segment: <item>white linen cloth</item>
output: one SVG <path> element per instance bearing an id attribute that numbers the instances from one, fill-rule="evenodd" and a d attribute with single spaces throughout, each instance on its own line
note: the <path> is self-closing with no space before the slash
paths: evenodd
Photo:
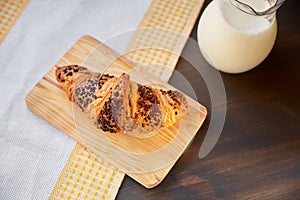
<path id="1" fill-rule="evenodd" d="M 31 89 L 71 46 L 83 35 L 91 35 L 99 40 L 104 41 L 123 32 L 135 29 L 152 1 L 150 0 L 37 0 L 30 0 L 23 13 L 0 47 L 0 86 L 1 90 L 0 101 L 0 200 L 13 199 L 47 199 L 51 192 L 75 144 L 73 140 L 27 109 L 25 102 L 25 96 Z"/>

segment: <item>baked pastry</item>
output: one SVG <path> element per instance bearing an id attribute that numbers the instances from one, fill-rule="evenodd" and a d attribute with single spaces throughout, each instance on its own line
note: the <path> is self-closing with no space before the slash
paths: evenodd
<path id="1" fill-rule="evenodd" d="M 83 112 L 87 113 L 94 124 L 99 128 L 106 132 L 117 133 L 123 132 L 128 133 L 134 133 L 135 136 L 142 137 L 148 133 L 164 128 L 170 127 L 186 113 L 188 108 L 187 100 L 183 94 L 177 91 L 152 88 L 151 86 L 141 85 L 130 80 L 130 76 L 124 73 L 117 77 L 112 75 L 93 72 L 84 67 L 76 65 L 70 65 L 68 66 L 58 67 L 55 72 L 56 78 L 66 93 L 70 101 L 73 101 Z"/>

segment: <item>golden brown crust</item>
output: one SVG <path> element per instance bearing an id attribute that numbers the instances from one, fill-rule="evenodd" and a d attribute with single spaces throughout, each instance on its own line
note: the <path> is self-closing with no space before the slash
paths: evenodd
<path id="1" fill-rule="evenodd" d="M 142 128 L 141 132 L 146 132 L 161 128 L 164 124 L 165 113 L 163 109 L 162 110 L 161 102 L 157 93 L 157 90 L 152 88 L 148 86 L 140 85 L 138 85 L 136 91 L 133 92 L 133 95 L 130 100 L 130 104 L 132 109 L 131 113 L 131 117 L 135 122 L 137 126 Z"/>
<path id="2" fill-rule="evenodd" d="M 108 90 L 108 94 L 103 105 L 98 106 L 99 110 L 95 112 L 97 113 L 96 122 L 97 126 L 103 130 L 103 131 L 107 131 L 112 133 L 116 133 L 124 131 L 126 126 L 126 120 L 129 116 L 130 111 L 128 106 L 129 102 L 129 96 L 130 92 L 129 88 L 129 75 L 124 73 L 120 77 L 116 79 L 116 81 L 111 84 Z"/>
<path id="3" fill-rule="evenodd" d="M 184 95 L 181 93 L 177 91 L 168 90 L 168 91 L 163 90 L 159 90 L 159 94 L 162 101 L 163 102 L 162 105 L 166 111 L 166 115 L 164 125 L 165 127 L 169 127 L 171 126 L 184 115 L 187 111 L 188 106 L 187 101 Z"/>
<path id="4" fill-rule="evenodd" d="M 57 81 L 60 83 L 63 89 L 66 93 L 70 101 L 72 99 L 74 84 L 74 80 L 75 80 L 78 73 L 78 72 L 83 71 L 87 71 L 87 68 L 76 65 L 69 65 L 67 66 L 59 67 L 57 68 L 55 73 Z"/>
<path id="5" fill-rule="evenodd" d="M 55 73 L 57 80 L 65 91 L 69 99 L 75 103 L 82 111 L 87 113 L 95 125 L 104 131 L 114 133 L 126 132 L 139 137 L 143 137 L 149 133 L 160 129 L 172 126 L 178 120 L 187 112 L 187 101 L 184 95 L 180 92 L 171 90 L 167 91 L 154 88 L 150 86 L 140 85 L 130 81 L 130 76 L 125 73 L 118 77 L 113 76 L 106 74 L 102 74 L 89 71 L 87 68 L 76 65 L 68 65 L 70 66 L 58 67 Z"/>

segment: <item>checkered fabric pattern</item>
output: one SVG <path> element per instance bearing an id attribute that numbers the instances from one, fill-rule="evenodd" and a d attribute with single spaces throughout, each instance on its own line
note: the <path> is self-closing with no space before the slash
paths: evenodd
<path id="1" fill-rule="evenodd" d="M 68 160 L 58 181 L 49 199 L 114 199 L 116 195 L 116 191 L 118 190 L 118 186 L 120 181 L 122 182 L 124 175 L 121 173 L 117 173 L 120 171 L 109 164 L 105 163 L 94 154 L 88 151 L 84 146 L 79 143 L 77 143 L 70 156 L 71 159 Z M 117 184 L 113 183 L 117 182 Z"/>
<path id="2" fill-rule="evenodd" d="M 19 17 L 22 13 L 24 9 L 29 1 L 30 0 L 0 0 L 0 44 L 3 42 L 6 36 L 9 32 Z"/>
<path id="3" fill-rule="evenodd" d="M 140 24 L 127 49 L 126 57 L 141 65 L 150 72 L 158 76 L 163 80 L 168 81 L 174 69 L 182 49 L 196 19 L 204 0 L 168 0 L 164 1 L 158 0 L 153 0 L 148 10 Z M 115 199 L 119 188 L 125 174 L 114 167 L 106 163 L 79 143 L 77 143 L 70 156 L 49 198 L 50 199 Z M 1 44 L 27 5 L 30 0 L 0 0 L 0 44 Z"/>
<path id="4" fill-rule="evenodd" d="M 163 80 L 168 81 L 175 67 L 181 52 L 193 26 L 204 0 L 169 0 L 163 1 L 157 0 L 153 0 L 148 10 L 131 40 L 124 56 L 133 61 L 141 65 L 150 72 L 158 76 Z M 116 168 L 105 163 L 83 147 L 82 145 L 77 144 L 66 165 L 49 199 L 115 199 L 118 189 L 125 175 Z"/>
<path id="5" fill-rule="evenodd" d="M 164 81 L 168 81 L 172 74 L 181 52 L 193 26 L 199 12 L 199 10 L 194 8 L 200 8 L 203 2 L 198 0 L 165 0 L 167 1 L 153 0 L 151 8 L 152 8 L 145 16 L 142 22 L 143 26 L 138 29 L 132 39 L 127 50 L 127 57 L 140 65 L 149 72 L 154 74 Z"/>

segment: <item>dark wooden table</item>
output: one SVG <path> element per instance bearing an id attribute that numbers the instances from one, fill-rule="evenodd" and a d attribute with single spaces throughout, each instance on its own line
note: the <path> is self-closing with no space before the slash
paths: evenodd
<path id="1" fill-rule="evenodd" d="M 120 189 L 117 199 L 137 199 L 141 200 L 152 199 L 300 199 L 300 13 L 300 1 L 292 0 L 287 0 L 277 13 L 277 18 L 279 27 L 277 40 L 272 51 L 265 61 L 253 70 L 239 75 L 222 74 L 227 96 L 227 113 L 224 128 L 217 144 L 208 156 L 203 159 L 198 159 L 198 153 L 209 124 L 209 119 L 205 121 L 191 145 L 178 161 L 163 182 L 153 189 L 146 189 L 130 178 L 126 177 Z M 184 60 L 180 59 L 176 69 L 188 79 L 196 92 L 201 103 L 210 109 L 210 98 L 206 87 L 201 76 L 193 72 L 193 67 Z M 197 23 L 190 37 L 196 40 Z M 210 1 L 206 1 L 203 10 Z M 203 60 L 203 65 L 209 65 Z"/>

